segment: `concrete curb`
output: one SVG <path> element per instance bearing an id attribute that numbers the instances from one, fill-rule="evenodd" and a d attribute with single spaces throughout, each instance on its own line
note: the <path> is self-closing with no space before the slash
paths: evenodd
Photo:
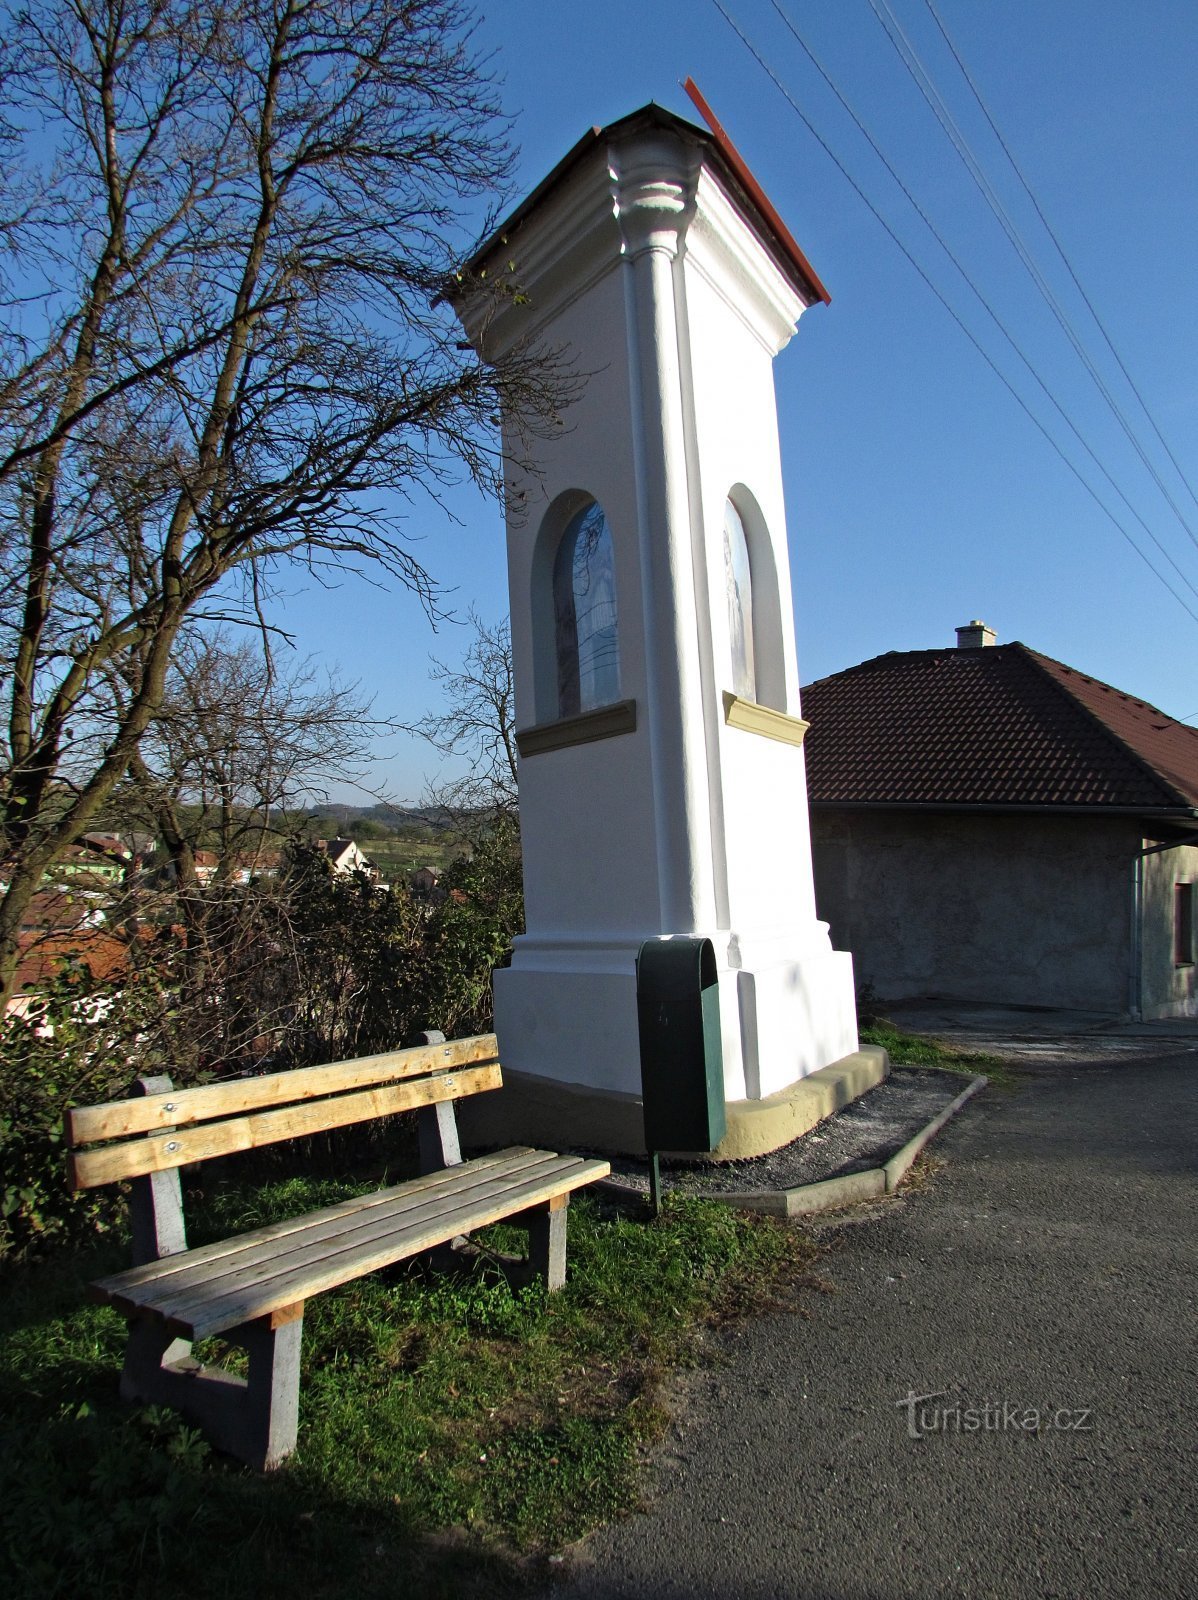
<path id="1" fill-rule="evenodd" d="M 923 1149 L 961 1108 L 990 1081 L 985 1075 L 973 1077 L 962 1091 L 883 1165 L 787 1189 L 767 1189 L 736 1192 L 703 1190 L 688 1191 L 700 1198 L 730 1205 L 738 1209 L 787 1218 L 845 1207 L 858 1202 L 894 1194 Z M 631 1191 L 617 1179 L 607 1178 L 594 1183 L 591 1189 L 626 1199 Z"/>
<path id="2" fill-rule="evenodd" d="M 923 1149 L 967 1101 L 988 1083 L 988 1077 L 978 1075 L 934 1118 L 882 1166 L 785 1190 L 764 1190 L 733 1194 L 722 1192 L 702 1191 L 701 1197 L 769 1215 L 791 1217 L 839 1208 L 864 1200 L 894 1194 Z"/>
<path id="3" fill-rule="evenodd" d="M 973 1078 L 963 1091 L 928 1124 L 895 1154 L 881 1169 L 885 1176 L 886 1193 L 895 1193 L 902 1180 L 926 1145 L 971 1097 L 984 1087 L 989 1081 L 986 1076 L 980 1075 Z"/>

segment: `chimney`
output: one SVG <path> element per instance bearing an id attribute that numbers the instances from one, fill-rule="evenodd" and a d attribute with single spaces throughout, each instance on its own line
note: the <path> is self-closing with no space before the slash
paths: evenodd
<path id="1" fill-rule="evenodd" d="M 974 649 L 994 646 L 996 642 L 996 632 L 980 620 L 975 619 L 967 624 L 956 628 L 957 642 L 957 649 Z"/>

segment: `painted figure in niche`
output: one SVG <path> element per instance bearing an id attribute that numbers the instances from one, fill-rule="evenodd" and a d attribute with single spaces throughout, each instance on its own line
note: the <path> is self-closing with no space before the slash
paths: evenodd
<path id="1" fill-rule="evenodd" d="M 738 696 L 751 701 L 756 701 L 755 664 L 752 613 L 752 592 L 748 545 L 742 521 L 733 503 L 726 501 L 724 522 L 724 565 L 730 636 L 733 692 Z"/>
<path id="2" fill-rule="evenodd" d="M 553 582 L 558 673 L 559 716 L 568 716 L 613 703 L 619 698 L 618 633 L 612 538 L 602 508 L 594 501 L 577 513 L 565 530 L 555 561 Z"/>

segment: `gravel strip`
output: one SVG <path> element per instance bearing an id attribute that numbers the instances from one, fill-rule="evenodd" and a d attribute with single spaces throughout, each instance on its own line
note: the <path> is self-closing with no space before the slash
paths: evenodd
<path id="1" fill-rule="evenodd" d="M 921 1068 L 892 1068 L 889 1078 L 785 1147 L 758 1158 L 715 1163 L 662 1161 L 662 1189 L 685 1192 L 730 1193 L 789 1189 L 882 1166 L 961 1092 L 970 1079 L 960 1074 Z M 612 1172 L 606 1186 L 648 1193 L 648 1163 L 632 1158 L 611 1158 Z"/>

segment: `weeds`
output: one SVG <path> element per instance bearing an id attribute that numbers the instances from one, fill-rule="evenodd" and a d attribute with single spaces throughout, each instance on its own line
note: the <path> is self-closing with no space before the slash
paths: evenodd
<path id="1" fill-rule="evenodd" d="M 982 1074 L 989 1078 L 991 1085 L 1006 1092 L 1013 1092 L 1022 1081 L 1021 1076 L 1004 1058 L 985 1052 L 963 1050 L 933 1038 L 908 1033 L 884 1018 L 876 1018 L 859 1029 L 861 1043 L 884 1047 L 887 1051 L 892 1065 L 932 1068 L 971 1077 Z"/>

